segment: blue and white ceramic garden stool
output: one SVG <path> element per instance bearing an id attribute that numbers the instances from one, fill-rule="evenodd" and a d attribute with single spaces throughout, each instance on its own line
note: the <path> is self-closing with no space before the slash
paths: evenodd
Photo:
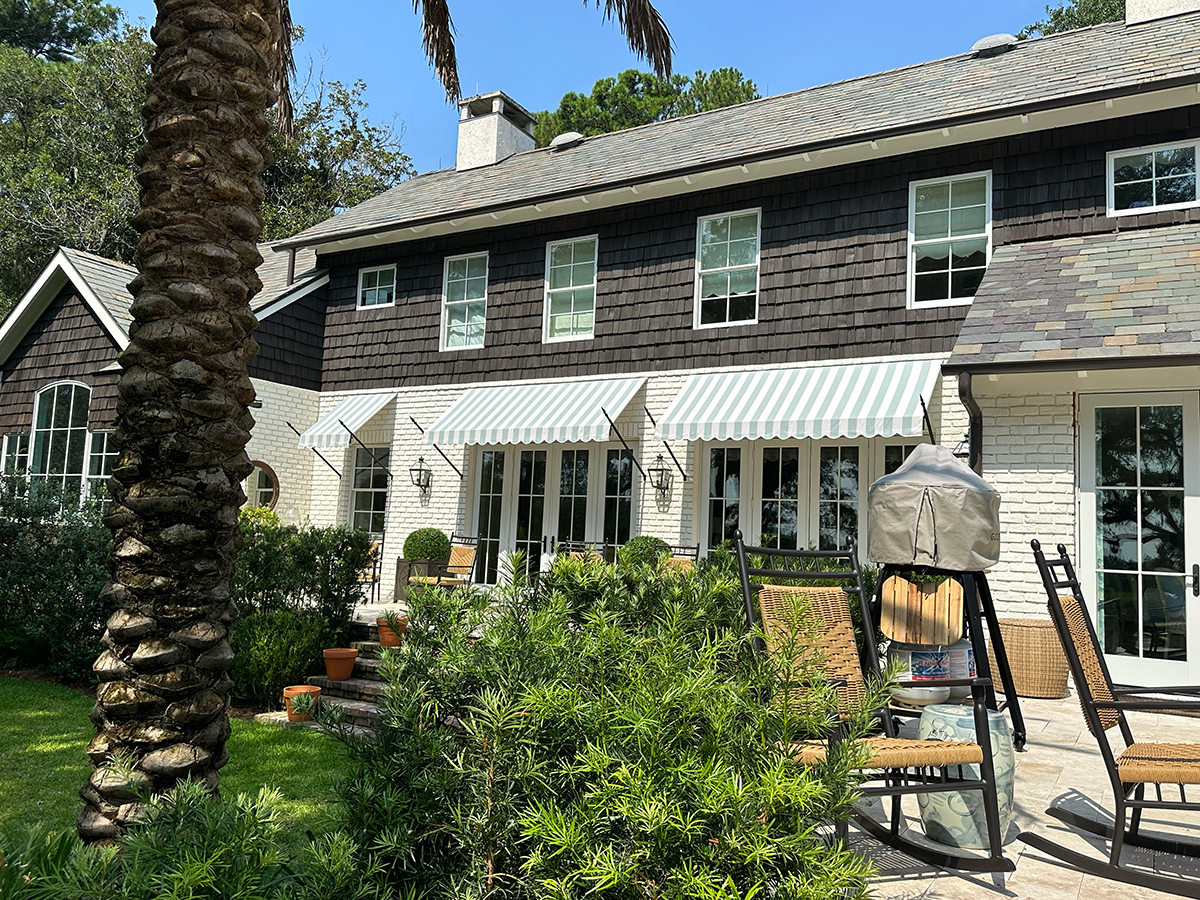
<path id="1" fill-rule="evenodd" d="M 976 849 L 988 849 L 987 831 L 982 792 L 975 790 L 960 792 L 948 792 L 916 795 L 926 836 L 945 845 Z M 1011 732 L 1007 719 L 1001 712 L 989 711 L 989 727 L 997 788 L 1001 840 L 1009 828 L 1013 808 L 1015 759 Z M 937 704 L 924 707 L 918 727 L 918 738 L 928 740 L 975 741 L 975 727 L 972 707 L 955 704 Z M 963 766 L 965 778 L 980 778 L 978 765 Z"/>

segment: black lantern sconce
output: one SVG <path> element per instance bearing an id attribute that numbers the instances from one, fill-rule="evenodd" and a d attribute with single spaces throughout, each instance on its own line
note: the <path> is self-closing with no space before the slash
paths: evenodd
<path id="1" fill-rule="evenodd" d="M 432 471 L 421 456 L 413 467 L 409 469 L 412 485 L 417 486 L 423 498 L 429 494 L 432 478 Z"/>
<path id="2" fill-rule="evenodd" d="M 954 448 L 952 452 L 955 457 L 964 461 L 968 460 L 970 456 L 970 435 L 968 431 Z"/>
<path id="3" fill-rule="evenodd" d="M 647 474 L 651 484 L 657 492 L 660 500 L 666 500 L 669 496 L 672 484 L 673 472 L 665 465 L 663 454 L 658 454 L 655 464 L 647 469 Z"/>

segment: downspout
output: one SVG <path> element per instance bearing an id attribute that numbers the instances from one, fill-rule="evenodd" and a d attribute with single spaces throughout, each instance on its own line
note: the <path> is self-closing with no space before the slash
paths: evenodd
<path id="1" fill-rule="evenodd" d="M 983 437 L 982 433 L 983 421 L 982 411 L 972 394 L 972 378 L 970 373 L 962 370 L 958 375 L 958 392 L 959 398 L 968 413 L 969 427 L 968 431 L 969 449 L 968 466 L 978 474 L 982 476 L 982 449 Z"/>

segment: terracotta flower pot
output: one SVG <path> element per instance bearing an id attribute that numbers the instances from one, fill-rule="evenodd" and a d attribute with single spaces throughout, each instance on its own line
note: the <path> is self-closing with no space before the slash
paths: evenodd
<path id="1" fill-rule="evenodd" d="M 351 648 L 333 648 L 323 650 L 327 673 L 327 678 L 332 681 L 340 681 L 350 679 L 353 670 L 354 662 L 358 655 L 359 650 Z"/>
<path id="2" fill-rule="evenodd" d="M 311 695 L 315 705 L 320 700 L 321 688 L 316 686 L 306 685 L 284 687 L 283 696 L 289 721 L 304 721 L 311 720 L 311 716 L 296 712 L 293 707 L 292 698 L 298 695 L 305 694 Z"/>
<path id="3" fill-rule="evenodd" d="M 397 616 L 396 619 L 399 629 L 399 634 L 388 626 L 386 617 L 377 617 L 377 626 L 380 644 L 389 647 L 395 647 L 400 645 L 402 635 L 406 633 L 407 627 L 407 618 L 403 616 Z"/>

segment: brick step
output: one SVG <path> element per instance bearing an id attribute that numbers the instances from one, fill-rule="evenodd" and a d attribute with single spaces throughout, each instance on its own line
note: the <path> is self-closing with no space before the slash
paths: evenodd
<path id="1" fill-rule="evenodd" d="M 373 701 L 383 693 L 384 686 L 380 681 L 361 678 L 352 678 L 340 681 L 333 681 L 324 676 L 310 676 L 307 680 L 308 684 L 320 687 L 322 691 L 322 698 L 328 697 Z"/>
<path id="2" fill-rule="evenodd" d="M 365 700 L 360 700 L 342 697 L 326 697 L 323 691 L 320 703 L 341 708 L 346 722 L 356 728 L 370 730 L 381 720 L 382 713 L 377 703 Z"/>
<path id="3" fill-rule="evenodd" d="M 285 711 L 259 713 L 253 717 L 255 722 L 290 728 L 305 728 L 316 731 L 320 730 L 319 724 L 314 721 L 295 721 L 289 720 Z M 372 733 L 370 726 L 377 722 L 379 715 L 376 707 L 373 714 L 368 710 L 364 710 L 356 719 L 352 718 L 349 710 L 345 711 L 353 734 L 360 736 L 366 736 Z M 372 707 L 373 704 L 362 703 L 363 707 Z M 352 701 L 339 701 L 347 704 Z"/>
<path id="4" fill-rule="evenodd" d="M 368 658 L 374 658 L 378 657 L 382 646 L 378 641 L 354 641 L 350 645 L 360 651 L 359 659 Z"/>
<path id="5" fill-rule="evenodd" d="M 355 677 L 373 681 L 381 681 L 379 671 L 382 664 L 381 660 L 372 656 L 363 656 L 360 649 L 360 655 L 355 661 L 353 672 Z"/>

